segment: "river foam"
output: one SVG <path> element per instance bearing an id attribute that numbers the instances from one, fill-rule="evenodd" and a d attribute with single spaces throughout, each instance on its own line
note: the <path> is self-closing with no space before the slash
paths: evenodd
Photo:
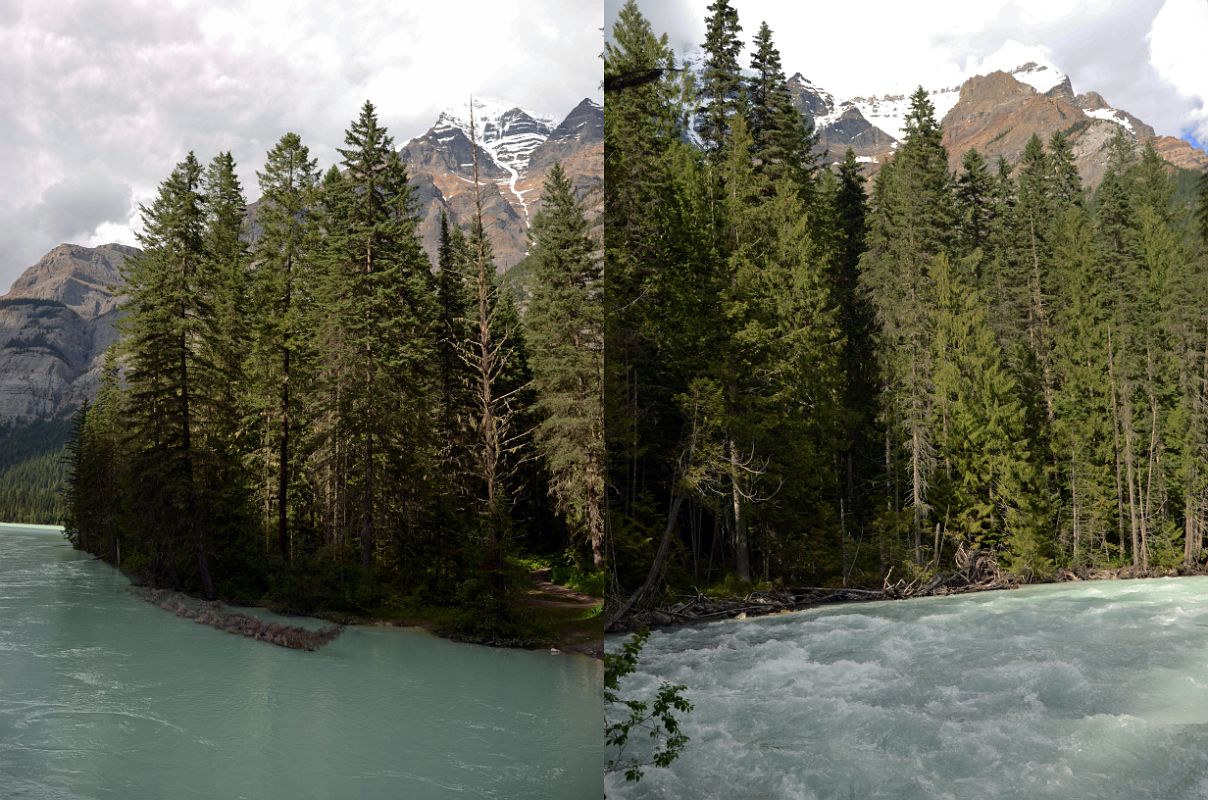
<path id="1" fill-rule="evenodd" d="M 691 743 L 669 769 L 651 769 L 639 784 L 627 784 L 616 774 L 605 780 L 610 798 L 891 798 L 895 800 L 1008 798 L 1188 800 L 1208 797 L 1208 584 L 1208 577 L 1029 587 L 1022 590 L 821 609 L 742 622 L 728 621 L 652 634 L 639 671 L 623 688 L 622 694 L 648 693 L 662 680 L 685 684 L 696 708 L 685 720 Z"/>

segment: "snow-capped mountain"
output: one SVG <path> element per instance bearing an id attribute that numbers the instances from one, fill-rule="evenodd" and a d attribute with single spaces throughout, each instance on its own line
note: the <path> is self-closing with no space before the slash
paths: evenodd
<path id="1" fill-rule="evenodd" d="M 798 72 L 789 79 L 790 87 L 799 99 L 798 106 L 801 111 L 814 119 L 815 126 L 820 130 L 835 124 L 846 112 L 853 108 L 860 112 L 860 116 L 896 140 L 901 141 L 905 134 L 905 121 L 909 110 L 910 92 L 858 95 L 836 99 L 834 95 L 820 87 Z M 1046 60 L 1032 60 L 1006 71 L 1018 81 L 1031 87 L 1038 93 L 1043 94 L 1069 84 L 1068 76 Z M 940 121 L 958 103 L 963 82 L 984 70 L 966 75 L 962 81 L 952 86 L 928 89 L 929 98 L 935 107 L 935 116 Z"/>
<path id="2" fill-rule="evenodd" d="M 552 118 L 528 111 L 504 101 L 492 98 L 474 97 L 471 110 L 469 102 L 463 106 L 452 106 L 442 111 L 433 127 L 436 132 L 446 128 L 455 128 L 470 136 L 470 118 L 472 110 L 478 141 L 500 166 L 517 170 L 525 169 L 532 153 L 551 133 L 555 122 Z"/>
<path id="3" fill-rule="evenodd" d="M 444 109 L 428 132 L 409 141 L 401 150 L 418 191 L 421 216 L 421 233 L 430 253 L 435 253 L 441 210 L 446 212 L 454 224 L 467 224 L 473 213 L 473 165 L 476 139 L 479 177 L 483 190 L 484 213 L 497 264 L 502 271 L 517 263 L 527 252 L 526 233 L 539 206 L 544 177 L 554 162 L 559 160 L 582 196 L 603 180 L 603 106 L 589 99 L 583 100 L 558 124 L 550 117 L 495 98 L 474 97 L 472 132 L 470 102 Z"/>
<path id="4" fill-rule="evenodd" d="M 1201 170 L 1208 166 L 1208 155 L 1175 137 L 1157 136 L 1152 128 L 1125 110 L 1112 107 L 1098 93 L 1075 94 L 1070 77 L 1034 48 L 1012 47 L 973 64 L 959 85 L 928 90 L 955 169 L 965 151 L 974 146 L 992 160 L 1000 156 L 1015 164 L 1033 132 L 1046 139 L 1058 130 L 1070 136 L 1084 181 L 1093 187 L 1101 177 L 1106 163 L 1105 148 L 1115 126 L 1121 126 L 1138 142 L 1152 140 L 1162 156 L 1177 166 Z M 849 145 L 873 171 L 890 156 L 903 138 L 911 94 L 901 92 L 837 97 L 798 72 L 788 80 L 795 106 L 817 128 L 827 161 L 839 161 Z M 1003 58 L 1015 55 L 1029 58 L 1016 66 L 1001 68 Z"/>

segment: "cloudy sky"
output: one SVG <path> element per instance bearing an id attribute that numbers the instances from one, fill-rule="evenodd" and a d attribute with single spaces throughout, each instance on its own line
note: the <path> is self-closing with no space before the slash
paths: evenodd
<path id="1" fill-rule="evenodd" d="M 470 94 L 502 98 L 559 119 L 587 95 L 600 100 L 602 9 L 598 0 L 476 0 L 468 2 L 217 0 L 0 0 L 0 294 L 23 269 L 61 241 L 92 245 L 112 241 L 134 244 L 138 204 L 153 198 L 157 185 L 190 149 L 204 162 L 223 149 L 234 153 L 249 200 L 258 196 L 255 173 L 268 149 L 287 131 L 297 131 L 324 167 L 334 162 L 344 129 L 370 98 L 399 145 L 426 130 L 442 108 L 465 103 Z"/>
<path id="2" fill-rule="evenodd" d="M 781 0 L 733 0 L 747 42 L 763 20 L 771 27 L 788 75 L 798 71 L 839 97 L 907 91 L 920 84 L 932 89 L 951 86 L 984 67 L 1011 69 L 1034 53 L 1043 54 L 1069 76 L 1076 92 L 1097 91 L 1112 105 L 1129 111 L 1165 134 L 1208 143 L 1208 0 L 929 0 L 923 3 L 877 0 L 854 3 L 792 3 Z M 689 52 L 703 41 L 708 0 L 638 0 L 657 32 L 667 32 L 677 53 Z M 623 0 L 605 0 L 605 24 L 610 31 Z"/>

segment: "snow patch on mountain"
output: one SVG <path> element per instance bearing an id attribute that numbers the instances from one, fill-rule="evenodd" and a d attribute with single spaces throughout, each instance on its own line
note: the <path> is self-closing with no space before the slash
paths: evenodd
<path id="1" fill-rule="evenodd" d="M 508 173 L 508 178 L 499 182 L 501 186 L 506 186 L 522 209 L 526 224 L 530 224 L 528 203 L 516 186 L 523 177 L 533 153 L 550 135 L 556 125 L 553 118 L 523 109 L 509 102 L 490 97 L 474 97 L 472 101 L 474 136 L 471 137 L 471 105 L 449 107 L 440 114 L 432 132 L 439 138 L 444 131 L 460 130 L 465 136 L 474 138 L 498 166 Z"/>
<path id="2" fill-rule="evenodd" d="M 853 104 L 869 122 L 894 138 L 902 141 L 905 135 L 906 118 L 909 112 L 910 102 L 910 94 L 889 94 L 878 96 L 861 96 L 842 101 L 840 105 L 840 111 Z M 929 98 L 935 107 L 935 118 L 940 121 L 956 104 L 959 99 L 960 87 L 956 86 L 928 91 Z"/>
<path id="3" fill-rule="evenodd" d="M 1098 108 L 1100 109 L 1086 110 L 1084 108 L 1084 113 L 1089 117 L 1110 121 L 1122 126 L 1131 133 L 1135 133 L 1132 123 L 1124 116 L 1122 112 L 1112 108 Z"/>
<path id="4" fill-rule="evenodd" d="M 984 58 L 966 62 L 962 81 L 976 75 L 985 75 L 995 71 L 1005 71 L 1021 82 L 1031 86 L 1040 94 L 1048 92 L 1061 84 L 1068 76 L 1052 62 L 1048 48 L 1037 45 L 1026 45 L 1014 40 L 1008 40 L 997 51 Z"/>

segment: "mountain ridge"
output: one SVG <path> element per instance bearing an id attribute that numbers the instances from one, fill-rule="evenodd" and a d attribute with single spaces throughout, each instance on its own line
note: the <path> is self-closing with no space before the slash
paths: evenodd
<path id="1" fill-rule="evenodd" d="M 64 416 L 96 392 L 105 350 L 117 338 L 116 325 L 120 315 L 120 265 L 140 249 L 116 243 L 90 247 L 63 242 L 21 273 L 0 301 L 0 426 Z M 540 207 L 541 188 L 550 167 L 560 161 L 580 196 L 586 198 L 589 215 L 598 219 L 602 207 L 603 153 L 603 108 L 587 97 L 558 122 L 501 101 L 476 100 L 476 127 L 483 125 L 478 153 L 485 226 L 500 272 L 506 272 L 526 255 L 528 223 Z M 445 111 L 424 135 L 408 141 L 399 148 L 416 191 L 419 233 L 430 258 L 435 264 L 441 211 L 445 211 L 454 225 L 468 226 L 473 216 L 472 148 L 468 134 L 452 111 Z M 249 204 L 249 236 L 255 237 L 256 202 Z"/>
<path id="2" fill-rule="evenodd" d="M 927 90 L 942 128 L 952 170 L 957 170 L 964 152 L 975 146 L 991 161 L 1001 155 L 1012 165 L 1018 162 L 1027 139 L 1035 132 L 1045 138 L 1059 130 L 1070 135 L 1079 171 L 1086 185 L 1092 188 L 1101 180 L 1106 166 L 1106 146 L 1116 126 L 1122 127 L 1139 145 L 1151 140 L 1162 157 L 1176 168 L 1208 170 L 1208 154 L 1179 138 L 1157 134 L 1152 127 L 1128 111 L 1111 106 L 1097 90 L 1076 94 L 1070 76 L 1046 60 L 1037 58 L 1010 68 L 970 73 L 958 86 Z M 787 81 L 794 106 L 817 129 L 825 163 L 838 162 L 849 145 L 872 174 L 890 157 L 904 136 L 905 119 L 909 104 L 909 94 L 894 93 L 837 97 L 796 71 Z"/>

